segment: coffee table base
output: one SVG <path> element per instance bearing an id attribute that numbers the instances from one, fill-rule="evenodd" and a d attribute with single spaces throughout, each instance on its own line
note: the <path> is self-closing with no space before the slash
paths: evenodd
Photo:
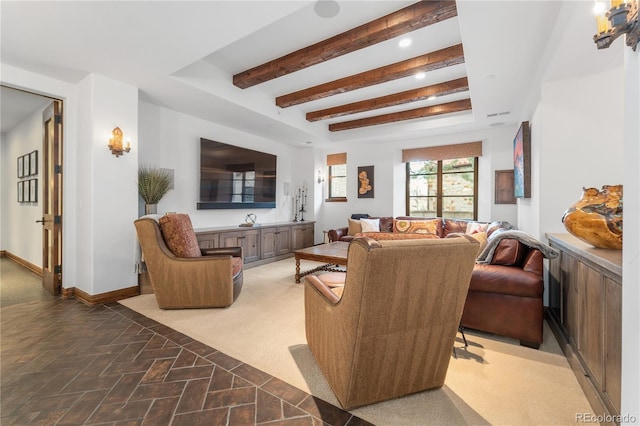
<path id="1" fill-rule="evenodd" d="M 335 264 L 327 264 L 319 266 L 310 270 L 300 272 L 300 259 L 296 259 L 296 267 L 295 282 L 300 283 L 302 278 L 307 275 L 313 274 L 313 273 L 321 271 L 334 272 L 346 272 L 346 270 L 342 268 Z"/>

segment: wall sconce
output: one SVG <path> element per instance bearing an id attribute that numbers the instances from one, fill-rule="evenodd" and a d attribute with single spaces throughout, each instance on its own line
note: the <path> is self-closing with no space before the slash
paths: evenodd
<path id="1" fill-rule="evenodd" d="M 324 176 L 321 169 L 319 169 L 318 172 L 317 183 L 319 184 L 324 182 L 325 180 Z"/>
<path id="2" fill-rule="evenodd" d="M 121 155 L 125 152 L 129 153 L 131 149 L 130 147 L 130 143 L 128 140 L 126 143 L 126 147 L 123 148 L 123 133 L 119 127 L 113 129 L 111 138 L 109 140 L 108 147 L 111 151 L 113 155 L 117 157 Z"/>
<path id="3" fill-rule="evenodd" d="M 600 2 L 596 2 L 595 9 L 598 33 L 592 37 L 598 49 L 608 48 L 618 37 L 624 34 L 626 35 L 626 44 L 636 51 L 637 46 L 640 38 L 640 30 L 638 26 L 638 0 L 611 0 L 609 4 L 610 8 L 606 11 L 606 5 Z"/>

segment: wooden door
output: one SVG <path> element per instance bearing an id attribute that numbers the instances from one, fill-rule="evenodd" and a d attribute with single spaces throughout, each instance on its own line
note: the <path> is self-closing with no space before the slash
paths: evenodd
<path id="1" fill-rule="evenodd" d="M 43 161 L 42 180 L 43 198 L 42 202 L 43 216 L 40 221 L 43 227 L 43 258 L 42 262 L 43 278 L 43 287 L 54 296 L 60 295 L 62 278 L 62 101 L 54 100 L 51 104 L 43 113 Z"/>

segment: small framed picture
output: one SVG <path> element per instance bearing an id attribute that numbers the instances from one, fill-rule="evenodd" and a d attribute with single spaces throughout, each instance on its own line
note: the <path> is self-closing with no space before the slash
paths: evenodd
<path id="1" fill-rule="evenodd" d="M 38 172 L 38 151 L 36 150 L 29 154 L 30 172 L 29 176 L 37 176 Z"/>
<path id="2" fill-rule="evenodd" d="M 30 187 L 29 182 L 28 180 L 24 180 L 23 182 L 22 180 L 23 186 L 23 202 L 29 202 L 30 200 Z"/>
<path id="3" fill-rule="evenodd" d="M 21 181 L 17 182 L 17 201 L 20 203 L 24 202 L 24 196 L 23 191 L 24 181 Z"/>
<path id="4" fill-rule="evenodd" d="M 38 200 L 37 192 L 38 190 L 38 179 L 32 179 L 30 180 L 29 181 L 29 186 L 30 188 L 29 193 L 30 191 L 29 200 L 31 202 L 37 202 Z"/>
<path id="5" fill-rule="evenodd" d="M 18 178 L 20 178 L 24 177 L 24 156 L 21 156 L 17 158 L 17 174 Z"/>
<path id="6" fill-rule="evenodd" d="M 21 157 L 25 159 L 21 161 L 24 163 L 22 166 L 24 173 L 23 177 L 31 176 L 31 163 L 29 160 L 29 154 L 26 154 Z"/>

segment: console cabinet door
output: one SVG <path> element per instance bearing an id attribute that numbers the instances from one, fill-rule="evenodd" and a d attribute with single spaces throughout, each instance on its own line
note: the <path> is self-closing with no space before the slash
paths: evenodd
<path id="1" fill-rule="evenodd" d="M 291 226 L 286 226 L 278 228 L 276 242 L 276 255 L 282 255 L 287 254 L 291 252 L 291 241 L 292 239 Z"/>
<path id="2" fill-rule="evenodd" d="M 622 284 L 606 276 L 604 280 L 606 298 L 605 317 L 605 374 L 604 393 L 609 397 L 610 401 L 615 408 L 619 410 L 621 403 L 621 357 L 622 349 L 621 345 L 622 337 L 622 315 L 621 311 L 622 301 Z"/>
<path id="3" fill-rule="evenodd" d="M 198 244 L 201 249 L 216 248 L 220 247 L 219 244 L 219 233 L 213 232 L 208 232 L 204 233 L 200 233 L 196 234 L 197 240 L 198 240 Z"/>
<path id="4" fill-rule="evenodd" d="M 304 248 L 314 246 L 314 224 L 302 224 L 300 225 L 294 225 L 292 228 L 292 246 L 293 250 L 296 250 Z"/>
<path id="5" fill-rule="evenodd" d="M 578 263 L 578 279 L 581 287 L 579 293 L 580 312 L 579 341 L 578 350 L 591 372 L 593 380 L 601 387 L 603 383 L 603 360 L 604 348 L 603 333 L 604 305 L 605 295 L 603 289 L 602 273 L 590 267 L 583 263 Z"/>
<path id="6" fill-rule="evenodd" d="M 248 230 L 244 231 L 238 231 L 224 232 L 220 234 L 220 247 L 237 247 L 239 246 L 243 248 L 244 263 L 248 263 L 256 261 L 260 259 L 260 234 L 259 230 Z"/>
<path id="7" fill-rule="evenodd" d="M 261 230 L 261 258 L 264 259 L 286 254 L 291 252 L 291 226 L 281 226 L 283 227 L 263 228 Z"/>

